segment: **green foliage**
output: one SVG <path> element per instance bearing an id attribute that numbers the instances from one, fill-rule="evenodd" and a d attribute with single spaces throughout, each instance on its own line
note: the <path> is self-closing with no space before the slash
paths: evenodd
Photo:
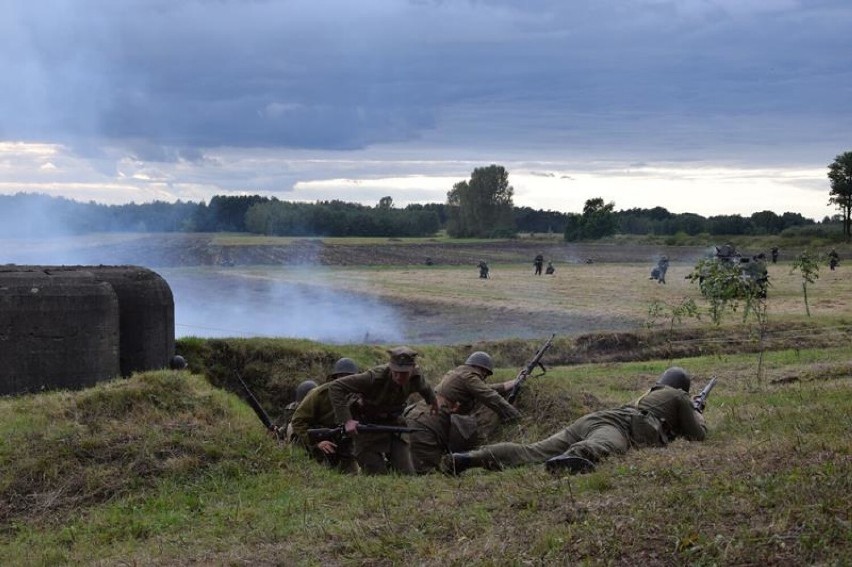
<path id="1" fill-rule="evenodd" d="M 448 211 L 447 234 L 452 237 L 476 237 L 497 238 L 515 235 L 516 230 L 513 213 L 513 189 L 508 182 L 508 173 L 502 166 L 493 165 L 474 169 L 470 180 L 457 183 L 447 195 L 447 205 Z"/>
<path id="2" fill-rule="evenodd" d="M 807 317 L 811 315 L 808 301 L 807 286 L 814 283 L 819 276 L 819 263 L 817 257 L 809 250 L 805 250 L 796 257 L 791 268 L 791 273 L 798 271 L 802 279 L 802 288 Z"/>
<path id="3" fill-rule="evenodd" d="M 394 209 L 391 197 L 383 197 L 375 208 L 335 200 L 315 203 L 300 203 L 274 200 L 254 205 L 246 211 L 245 230 L 258 234 L 285 236 L 379 237 L 413 237 L 434 235 L 440 228 L 439 218 L 435 211 L 418 208 Z"/>
<path id="4" fill-rule="evenodd" d="M 565 230 L 564 237 L 566 241 L 597 239 L 614 235 L 617 229 L 618 223 L 617 218 L 614 212 L 615 202 L 605 203 L 602 198 L 592 198 L 585 202 L 582 216 L 574 216 L 570 218 Z"/>
<path id="5" fill-rule="evenodd" d="M 749 262 L 747 269 L 739 261 L 726 261 L 715 258 L 699 260 L 691 273 L 685 277 L 699 286 L 700 292 L 709 304 L 708 311 L 712 322 L 717 325 L 721 323 L 725 311 L 737 312 L 741 307 L 743 322 L 752 316 L 761 322 L 765 317 L 765 301 L 769 279 L 761 262 Z"/>
<path id="6" fill-rule="evenodd" d="M 852 151 L 848 151 L 835 157 L 835 161 L 829 165 L 828 177 L 830 181 L 831 189 L 829 193 L 829 204 L 833 204 L 841 211 L 843 219 L 843 232 L 848 240 L 852 235 Z"/>

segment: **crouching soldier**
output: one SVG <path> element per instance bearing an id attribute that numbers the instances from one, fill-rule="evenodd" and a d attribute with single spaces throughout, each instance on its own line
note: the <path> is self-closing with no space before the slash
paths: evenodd
<path id="1" fill-rule="evenodd" d="M 478 351 L 471 354 L 463 364 L 446 373 L 435 389 L 440 411 L 433 414 L 425 402 L 420 402 L 407 410 L 406 419 L 408 426 L 420 430 L 410 434 L 410 448 L 416 473 L 423 474 L 438 470 L 443 457 L 450 453 L 469 450 L 480 444 L 476 418 L 472 415 L 478 407 L 486 407 L 493 410 L 504 423 L 516 419 L 521 415 L 503 396 L 512 390 L 516 380 L 495 384 L 487 384 L 485 379 L 493 373 L 493 359 L 486 352 Z"/>
<path id="2" fill-rule="evenodd" d="M 415 470 L 411 458 L 407 434 L 376 432 L 358 433 L 358 424 L 400 426 L 404 425 L 402 414 L 410 394 L 417 393 L 428 403 L 434 413 L 438 412 L 437 399 L 433 390 L 421 373 L 415 361 L 418 352 L 403 346 L 388 351 L 390 362 L 360 373 L 344 377 L 329 383 L 329 394 L 335 417 L 335 422 L 344 424 L 345 432 L 354 440 L 354 454 L 363 472 L 367 474 L 387 474 L 389 463 L 392 469 L 401 474 L 414 474 Z M 351 404 L 353 396 L 358 400 L 355 404 Z"/>

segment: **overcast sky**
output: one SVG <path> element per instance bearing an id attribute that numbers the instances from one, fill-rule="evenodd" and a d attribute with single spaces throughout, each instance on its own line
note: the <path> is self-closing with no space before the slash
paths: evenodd
<path id="1" fill-rule="evenodd" d="M 852 3 L 848 0 L 278 0 L 2 0 L 0 10 L 0 193 L 37 192 L 108 203 L 210 199 L 215 194 L 262 194 L 288 200 L 338 199 L 375 205 L 382 196 L 391 196 L 396 204 L 443 202 L 454 183 L 469 178 L 473 168 L 496 163 L 508 168 L 516 205 L 579 213 L 586 199 L 599 196 L 621 208 L 664 206 L 672 212 L 746 215 L 763 210 L 798 212 L 815 219 L 838 212 L 828 205 L 827 165 L 852 146 Z"/>

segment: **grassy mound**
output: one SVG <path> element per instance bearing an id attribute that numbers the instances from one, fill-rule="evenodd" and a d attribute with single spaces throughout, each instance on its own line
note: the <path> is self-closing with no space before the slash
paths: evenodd
<path id="1" fill-rule="evenodd" d="M 263 430 L 258 428 L 253 414 L 233 396 L 210 386 L 202 377 L 184 372 L 163 371 L 136 375 L 130 379 L 115 381 L 77 392 L 57 392 L 0 400 L 0 459 L 4 464 L 0 478 L 0 522 L 8 523 L 24 516 L 31 522 L 63 522 L 69 515 L 118 497 L 150 488 L 165 479 L 180 480 L 202 475 L 224 464 L 253 470 L 273 468 L 280 465 L 273 450 L 264 450 Z"/>

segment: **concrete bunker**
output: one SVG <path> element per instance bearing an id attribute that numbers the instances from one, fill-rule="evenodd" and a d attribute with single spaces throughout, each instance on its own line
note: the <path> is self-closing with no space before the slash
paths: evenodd
<path id="1" fill-rule="evenodd" d="M 81 388 L 121 375 L 128 376 L 133 372 L 165 368 L 174 352 L 174 302 L 171 290 L 163 278 L 149 269 L 136 266 L 20 266 L 0 266 L 0 395 L 25 393 L 48 389 Z"/>

